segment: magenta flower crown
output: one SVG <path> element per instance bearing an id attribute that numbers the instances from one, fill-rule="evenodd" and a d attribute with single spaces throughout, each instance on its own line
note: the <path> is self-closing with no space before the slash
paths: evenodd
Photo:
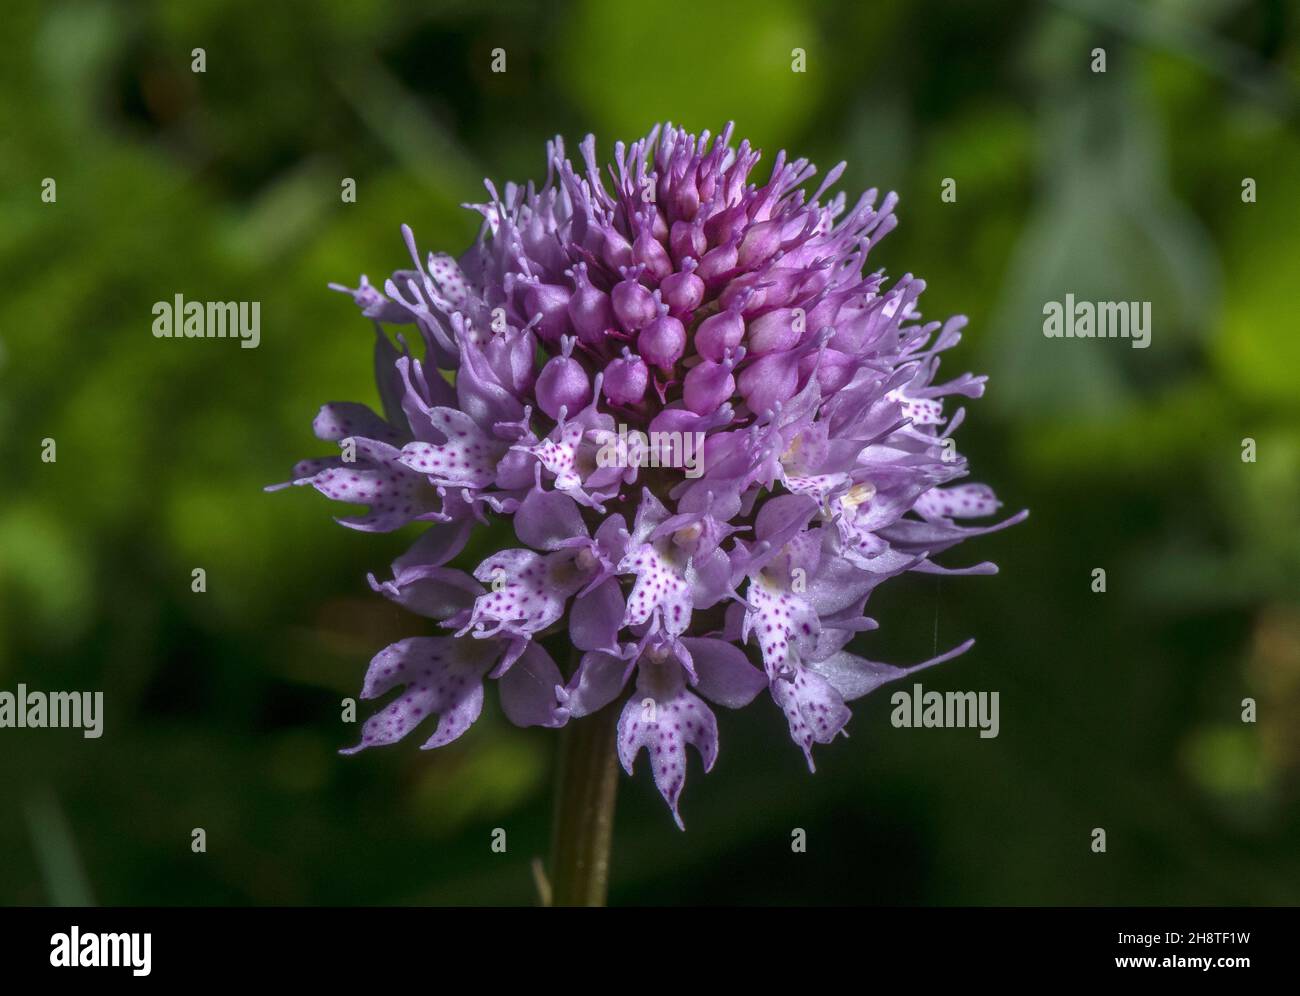
<path id="1" fill-rule="evenodd" d="M 944 415 L 945 395 L 981 396 L 985 378 L 967 375 L 936 385 L 939 353 L 957 344 L 965 318 L 922 324 L 917 304 L 925 283 L 908 275 L 887 287 L 883 272 L 863 273 L 870 249 L 894 227 L 896 196 L 867 192 L 849 209 L 842 193 L 821 201 L 845 168 L 837 165 L 810 197 L 802 189 L 816 168 L 780 154 L 765 185 L 748 182 L 761 155 L 727 129 L 715 139 L 665 125 L 629 146 L 619 143 L 603 173 L 592 136 L 581 143 L 582 168 L 568 161 L 560 138 L 549 144 L 546 185 L 488 187 L 479 239 L 459 260 L 441 253 L 421 260 L 410 228 L 403 229 L 413 268 L 393 273 L 381 293 L 364 278 L 350 294 L 376 328 L 375 364 L 383 417 L 357 402 L 324 405 L 312 426 L 319 438 L 340 443 L 341 456 L 299 463 L 291 481 L 368 510 L 337 520 L 355 530 L 391 531 L 415 520 L 431 524 L 375 590 L 450 632 L 393 643 L 372 660 L 361 694 L 368 700 L 402 690 L 365 724 L 357 750 L 398 741 L 427 720 L 434 724 L 426 749 L 457 739 L 481 713 L 485 679 L 496 680 L 503 712 L 516 724 L 557 727 L 626 698 L 617 727 L 617 752 L 628 773 L 642 748 L 677 822 L 689 743 L 711 769 L 719 746 L 712 703 L 738 709 L 768 690 L 806 756 L 844 730 L 851 702 L 886 682 L 963 653 L 973 640 L 911 668 L 875 663 L 845 649 L 855 635 L 877 626 L 863 611 L 874 587 L 900 573 L 991 574 L 994 564 L 944 569 L 930 558 L 969 537 L 1017 523 L 1026 512 L 989 527 L 962 527 L 954 519 L 992 515 L 1000 504 L 987 486 L 953 483 L 969 473 L 952 437 L 965 409 Z M 509 520 L 519 545 L 490 554 L 471 574 L 446 566 L 462 551 L 475 524 Z M 582 657 L 564 674 L 540 640 L 563 632 Z M 415 326 L 424 350 L 417 359 L 410 336 L 387 337 L 385 324 Z"/>

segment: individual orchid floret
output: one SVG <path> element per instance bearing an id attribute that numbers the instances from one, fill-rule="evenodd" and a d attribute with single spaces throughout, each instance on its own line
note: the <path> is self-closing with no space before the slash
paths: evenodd
<path id="1" fill-rule="evenodd" d="M 687 743 L 699 752 L 706 772 L 711 769 L 718 753 L 717 719 L 701 697 L 735 710 L 749 704 L 766 686 L 765 678 L 735 645 L 717 638 L 675 638 L 658 632 L 641 647 L 629 646 L 623 654 L 598 651 L 585 654 L 564 692 L 565 707 L 572 717 L 581 717 L 604 708 L 621 695 L 632 673 L 636 673 L 635 691 L 624 704 L 617 728 L 618 754 L 623 767 L 631 775 L 636 755 L 647 750 L 656 785 L 681 826 L 677 803 L 685 780 Z"/>
<path id="2" fill-rule="evenodd" d="M 400 450 L 385 441 L 361 437 L 349 437 L 340 441 L 343 456 L 302 461 L 294 467 L 292 485 L 309 485 L 327 497 L 340 502 L 369 506 L 364 514 L 338 517 L 337 522 L 353 529 L 370 532 L 390 532 L 417 520 L 434 518 L 439 501 L 432 482 L 425 476 L 414 472 L 402 464 Z"/>

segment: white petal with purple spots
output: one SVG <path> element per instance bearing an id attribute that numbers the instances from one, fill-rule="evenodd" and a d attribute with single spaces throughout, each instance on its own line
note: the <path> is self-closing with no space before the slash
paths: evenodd
<path id="1" fill-rule="evenodd" d="M 699 752 L 706 773 L 716 761 L 718 745 L 716 718 L 702 700 L 687 690 L 679 665 L 675 662 L 654 663 L 643 659 L 638 669 L 636 690 L 622 710 L 617 729 L 618 756 L 624 768 L 631 775 L 636 756 L 643 748 L 648 752 L 655 783 L 670 808 L 679 827 L 685 828 L 678 810 L 678 802 L 686 777 L 686 745 L 691 744 Z"/>
<path id="2" fill-rule="evenodd" d="M 379 712 L 369 718 L 363 726 L 361 743 L 342 752 L 354 753 L 369 747 L 390 744 L 402 739 L 418 725 L 434 715 L 439 718 L 434 733 L 422 746 L 427 749 L 445 745 L 463 734 L 477 718 L 482 708 L 483 696 L 482 679 L 500 649 L 496 646 L 442 637 L 405 639 L 387 647 L 372 660 L 362 692 L 363 699 L 374 699 L 399 686 L 403 686 L 403 692 Z"/>

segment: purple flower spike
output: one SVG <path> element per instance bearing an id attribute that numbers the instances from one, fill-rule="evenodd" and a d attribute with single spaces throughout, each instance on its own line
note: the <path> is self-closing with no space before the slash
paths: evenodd
<path id="1" fill-rule="evenodd" d="M 832 193 L 843 163 L 813 187 L 813 164 L 779 154 L 767 172 L 749 143 L 664 125 L 601 160 L 590 136 L 574 162 L 559 138 L 548 144 L 548 180 L 543 186 L 487 183 L 479 239 L 460 257 L 419 253 L 410 228 L 401 229 L 409 261 L 378 288 L 363 276 L 355 288 L 339 285 L 376 329 L 373 350 L 381 407 L 333 403 L 318 410 L 312 428 L 340 454 L 297 464 L 290 482 L 362 508 L 338 521 L 354 529 L 387 532 L 418 521 L 425 531 L 372 588 L 444 633 L 399 641 L 374 657 L 362 697 L 388 697 L 346 753 L 396 742 L 420 727 L 426 748 L 448 744 L 478 717 L 491 681 L 505 717 L 518 725 L 555 727 L 602 710 L 618 710 L 616 753 L 629 773 L 642 751 L 676 823 L 689 767 L 711 768 L 720 753 L 716 707 L 741 708 L 764 695 L 812 767 L 814 745 L 828 745 L 847 729 L 851 703 L 881 685 L 964 653 L 972 641 L 910 668 L 878 663 L 849 648 L 877 626 L 864 612 L 874 589 L 901 573 L 987 575 L 992 563 L 942 566 L 933 559 L 963 541 L 1016 524 L 1027 512 L 990 523 L 1001 505 L 991 488 L 973 481 L 953 438 L 966 413 L 947 399 L 980 397 L 985 379 L 969 374 L 938 381 L 940 354 L 958 345 L 965 319 L 925 323 L 919 306 L 925 283 L 908 275 L 892 284 L 867 259 L 895 223 L 896 198 L 869 191 L 854 202 Z M 490 522 L 512 531 L 485 549 L 471 534 Z M 394 342 L 384 325 L 405 326 Z"/>

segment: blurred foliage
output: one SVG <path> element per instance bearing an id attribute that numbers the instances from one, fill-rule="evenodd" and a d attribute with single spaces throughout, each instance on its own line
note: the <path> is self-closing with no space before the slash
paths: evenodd
<path id="1" fill-rule="evenodd" d="M 622 785 L 611 898 L 620 903 L 1300 903 L 1300 345 L 1293 302 L 1300 283 L 1300 138 L 1296 130 L 1298 11 L 1284 0 L 988 2 L 488 3 L 12 0 L 0 60 L 0 448 L 0 688 L 103 689 L 108 711 L 102 740 L 67 731 L 0 731 L 0 901 L 11 903 L 530 903 L 530 858 L 546 852 L 554 734 L 512 728 L 493 706 L 463 740 L 430 755 L 410 745 L 343 760 L 334 752 L 357 736 L 339 717 L 375 649 L 425 629 L 365 586 L 411 538 L 338 530 L 314 493 L 262 494 L 298 457 L 322 452 L 308 426 L 321 401 L 373 398 L 367 325 L 325 283 L 382 276 L 405 261 L 397 226 L 408 221 L 424 247 L 457 250 L 473 238 L 481 178 L 541 178 L 545 139 L 596 132 L 604 150 L 662 118 L 717 131 L 729 118 L 760 147 L 850 164 L 843 186 L 899 190 L 901 227 L 881 245 L 875 264 L 927 277 L 927 314 L 969 313 L 969 338 L 944 364 L 994 375 L 960 435 L 976 469 L 1031 520 L 957 555 L 1000 562 L 997 579 L 905 578 L 877 595 L 871 656 L 904 662 L 974 633 L 976 649 L 925 678 L 926 687 L 1000 691 L 1002 735 L 891 729 L 887 691 L 857 705 L 851 738 L 821 749 L 811 776 L 772 706 L 721 715 L 721 761 L 707 778 L 692 769 L 678 834 L 643 771 Z M 1040 307 L 1065 295 L 1154 302 L 1153 346 L 1043 339 Z M 179 292 L 193 299 L 262 301 L 262 346 L 152 338 L 150 306 Z M 1108 829 L 1109 854 L 1088 851 L 1094 826 Z M 208 830 L 208 854 L 190 853 L 190 828 Z M 808 830 L 809 853 L 790 854 L 791 828 Z M 358 203 L 340 203 L 341 178 L 357 179 Z M 1257 699 L 1259 723 L 1240 722 L 1243 698 Z M 1104 76 L 1087 68 L 1095 46 L 1109 54 Z M 488 848 L 496 826 L 509 831 L 505 855 Z M 1258 181 L 1258 204 L 1240 200 L 1245 176 Z M 190 72 L 192 48 L 206 49 L 207 73 Z M 956 203 L 939 200 L 942 178 L 957 179 Z M 1088 587 L 1096 566 L 1109 572 L 1105 595 Z M 496 47 L 508 51 L 507 73 L 488 71 Z M 1257 463 L 1241 462 L 1242 438 L 1258 441 Z M 57 180 L 57 203 L 41 203 L 43 178 Z M 190 570 L 202 566 L 209 590 L 190 591 Z M 807 51 L 807 73 L 789 71 L 794 48 Z M 45 437 L 57 440 L 57 463 L 38 458 Z"/>

